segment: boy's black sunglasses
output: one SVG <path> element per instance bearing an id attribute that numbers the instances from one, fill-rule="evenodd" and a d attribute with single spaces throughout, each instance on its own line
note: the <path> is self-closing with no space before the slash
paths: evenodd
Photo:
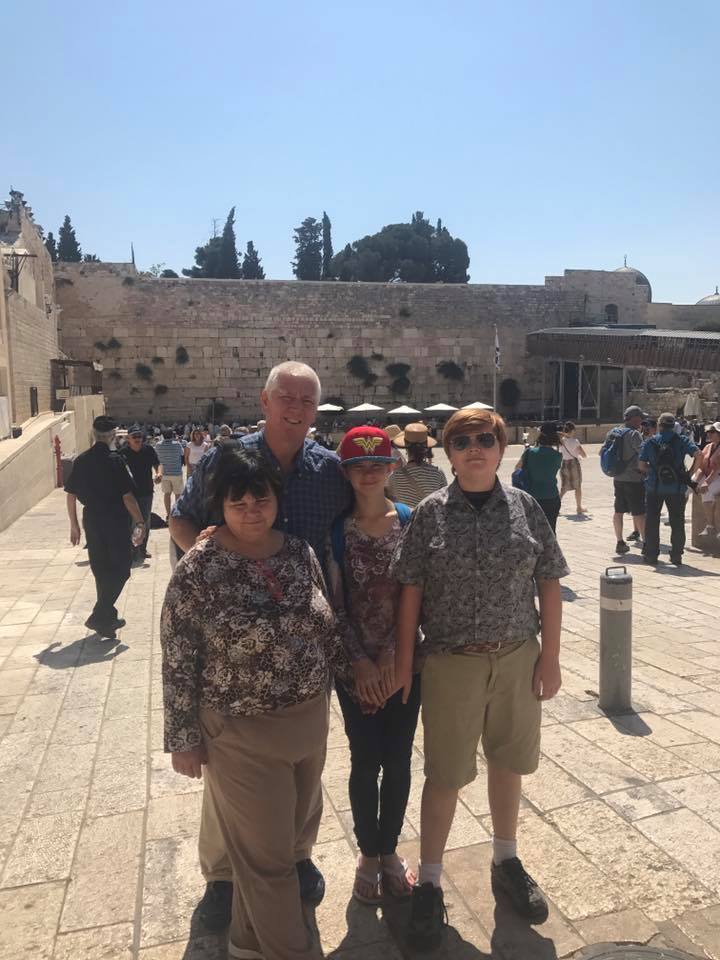
<path id="1" fill-rule="evenodd" d="M 480 447 L 489 449 L 495 445 L 497 439 L 493 433 L 487 432 L 474 435 L 459 435 L 451 439 L 450 445 L 453 450 L 461 452 L 469 448 L 473 443 Z"/>

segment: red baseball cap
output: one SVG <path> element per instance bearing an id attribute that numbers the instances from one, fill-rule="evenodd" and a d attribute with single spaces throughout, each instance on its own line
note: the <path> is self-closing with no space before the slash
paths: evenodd
<path id="1" fill-rule="evenodd" d="M 380 428 L 369 426 L 354 427 L 346 433 L 341 442 L 339 452 L 342 464 L 347 465 L 362 461 L 371 460 L 388 463 L 394 462 L 390 439 L 387 433 Z"/>

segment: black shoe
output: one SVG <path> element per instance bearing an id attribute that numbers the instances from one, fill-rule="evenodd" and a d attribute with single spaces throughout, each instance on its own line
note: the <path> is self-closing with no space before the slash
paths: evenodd
<path id="1" fill-rule="evenodd" d="M 319 905 L 323 900 L 325 893 L 325 882 L 322 874 L 310 859 L 305 859 L 296 863 L 296 868 L 299 880 L 301 900 L 314 906 Z"/>
<path id="2" fill-rule="evenodd" d="M 642 553 L 643 561 L 644 563 L 650 565 L 656 565 L 659 563 L 659 559 L 657 556 L 653 557 L 648 556 Z"/>
<path id="3" fill-rule="evenodd" d="M 615 553 L 621 555 L 619 554 L 624 554 L 630 552 L 630 548 L 624 540 L 619 540 L 616 545 Z"/>
<path id="4" fill-rule="evenodd" d="M 420 952 L 435 950 L 440 944 L 448 922 L 442 889 L 429 882 L 414 885 L 411 900 L 411 915 L 407 933 L 407 942 L 414 949 Z"/>
<path id="5" fill-rule="evenodd" d="M 214 933 L 218 933 L 224 930 L 230 925 L 232 909 L 233 885 L 232 881 L 212 881 L 207 883 L 205 892 L 197 908 L 199 919 L 207 930 Z"/>
<path id="6" fill-rule="evenodd" d="M 152 558 L 152 554 L 148 553 L 150 552 L 145 552 L 144 555 L 144 559 L 148 559 Z"/>
<path id="7" fill-rule="evenodd" d="M 529 920 L 530 924 L 543 924 L 548 918 L 548 906 L 544 896 L 538 885 L 525 870 L 519 858 L 515 857 L 504 861 L 498 865 L 493 863 L 491 869 L 491 883 L 494 894 L 503 893 L 511 900 L 517 912 Z"/>
<path id="8" fill-rule="evenodd" d="M 629 542 L 640 541 L 640 535 L 638 531 L 632 531 L 634 532 L 627 536 L 626 541 Z"/>
<path id="9" fill-rule="evenodd" d="M 681 556 L 676 556 L 670 555 L 670 563 L 677 567 L 682 566 L 683 562 Z"/>

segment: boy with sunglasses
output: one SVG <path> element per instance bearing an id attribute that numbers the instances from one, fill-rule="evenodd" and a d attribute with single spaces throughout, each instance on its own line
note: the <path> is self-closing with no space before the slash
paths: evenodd
<path id="1" fill-rule="evenodd" d="M 504 421 L 492 411 L 461 410 L 449 420 L 442 440 L 456 479 L 449 487 L 428 497 L 419 505 L 394 556 L 391 574 L 403 584 L 397 629 L 396 678 L 407 697 L 411 688 L 413 655 L 418 624 L 424 632 L 422 686 L 425 770 L 421 817 L 421 858 L 418 883 L 414 889 L 408 940 L 415 949 L 434 949 L 440 942 L 446 921 L 441 881 L 442 860 L 460 789 L 477 777 L 476 754 L 480 740 L 487 761 L 489 805 L 493 824 L 493 860 L 491 878 L 493 893 L 508 896 L 516 910 L 532 923 L 543 923 L 549 914 L 545 898 L 518 858 L 516 834 L 523 775 L 535 772 L 539 760 L 541 701 L 554 697 L 561 685 L 559 658 L 561 619 L 560 578 L 570 572 L 541 506 L 527 493 L 499 483 L 496 474 L 507 443 Z M 539 614 L 534 603 L 537 586 Z M 536 639 L 540 628 L 543 646 Z"/>

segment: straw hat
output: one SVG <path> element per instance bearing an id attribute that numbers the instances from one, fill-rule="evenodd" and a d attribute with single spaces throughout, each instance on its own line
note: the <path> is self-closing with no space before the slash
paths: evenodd
<path id="1" fill-rule="evenodd" d="M 394 440 L 394 445 L 401 448 L 405 448 L 411 444 L 421 444 L 431 448 L 437 446 L 437 441 L 429 436 L 428 429 L 426 425 L 422 423 L 412 423 L 405 428 L 404 432 L 398 435 Z"/>
<path id="2" fill-rule="evenodd" d="M 385 429 L 385 431 L 390 438 L 392 442 L 402 433 L 402 428 L 395 424 L 389 424 Z"/>

